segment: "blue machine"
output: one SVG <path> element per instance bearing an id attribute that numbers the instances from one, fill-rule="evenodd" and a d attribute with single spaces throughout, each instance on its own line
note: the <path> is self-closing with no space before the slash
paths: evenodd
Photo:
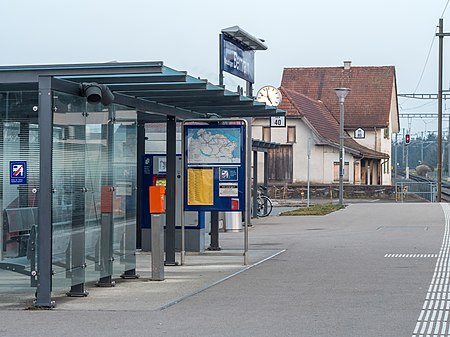
<path id="1" fill-rule="evenodd" d="M 141 221 L 142 235 L 142 248 L 145 252 L 151 250 L 150 242 L 151 218 L 149 211 L 149 186 L 166 186 L 166 156 L 162 154 L 145 154 L 143 160 L 142 174 L 143 179 L 142 183 L 143 185 L 141 198 L 142 206 L 142 217 Z M 200 252 L 205 250 L 205 219 L 210 218 L 203 212 L 186 212 L 185 217 L 186 251 L 191 251 Z M 178 252 L 181 248 L 181 214 L 182 210 L 181 197 L 181 193 L 176 193 L 176 228 L 176 243 L 175 247 Z M 177 181 L 176 186 L 177 190 L 181 192 L 181 155 L 177 155 L 177 169 L 176 177 Z"/>

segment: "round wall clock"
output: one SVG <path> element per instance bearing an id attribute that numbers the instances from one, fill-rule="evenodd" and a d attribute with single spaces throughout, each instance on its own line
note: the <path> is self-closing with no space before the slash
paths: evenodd
<path id="1" fill-rule="evenodd" d="M 278 106 L 282 100 L 282 96 L 280 91 L 276 88 L 272 86 L 268 85 L 267 85 L 258 90 L 256 97 L 256 100 L 271 106 Z"/>

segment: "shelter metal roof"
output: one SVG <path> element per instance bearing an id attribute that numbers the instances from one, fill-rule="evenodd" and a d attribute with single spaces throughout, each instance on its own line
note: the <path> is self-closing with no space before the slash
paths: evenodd
<path id="1" fill-rule="evenodd" d="M 170 115 L 179 119 L 216 117 L 222 118 L 237 117 L 263 117 L 284 115 L 286 111 L 258 102 L 253 99 L 228 90 L 221 86 L 213 85 L 205 79 L 196 78 L 182 71 L 178 71 L 163 65 L 163 62 L 140 62 L 122 63 L 115 62 L 108 63 L 32 66 L 16 66 L 0 67 L 0 90 L 13 87 L 16 91 L 19 87 L 36 88 L 39 76 L 50 76 L 54 78 L 55 90 L 62 88 L 76 93 L 82 82 L 94 82 L 107 85 L 115 96 L 114 103 L 130 106 L 140 110 L 159 115 Z"/>
<path id="2" fill-rule="evenodd" d="M 264 152 L 268 152 L 269 149 L 274 148 L 280 147 L 282 145 L 279 143 L 271 142 L 263 141 L 265 140 L 252 139 L 252 149 L 253 151 Z"/>

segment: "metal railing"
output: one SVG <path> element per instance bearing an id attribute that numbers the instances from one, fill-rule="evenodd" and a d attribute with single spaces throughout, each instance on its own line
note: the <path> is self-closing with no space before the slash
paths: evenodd
<path id="1" fill-rule="evenodd" d="M 436 200 L 437 187 L 436 182 L 430 181 L 426 181 L 420 182 L 408 180 L 404 180 L 395 182 L 396 200 L 403 202 L 406 200 L 413 200 L 418 198 L 427 200 L 431 202 L 435 202 Z"/>

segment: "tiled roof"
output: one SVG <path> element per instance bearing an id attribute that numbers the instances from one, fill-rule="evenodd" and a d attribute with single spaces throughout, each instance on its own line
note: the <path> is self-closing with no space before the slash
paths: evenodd
<path id="1" fill-rule="evenodd" d="M 312 99 L 304 95 L 282 87 L 280 89 L 283 95 L 283 99 L 279 107 L 281 109 L 286 110 L 287 117 L 304 117 L 322 139 L 332 146 L 337 147 L 339 146 L 339 123 L 331 114 L 326 107 L 324 103 Z M 388 158 L 387 154 L 375 151 L 365 147 L 356 142 L 353 138 L 345 132 L 344 146 L 352 151 L 354 154 L 371 158 Z"/>
<path id="2" fill-rule="evenodd" d="M 383 128 L 389 125 L 392 93 L 395 82 L 395 66 L 375 66 L 361 67 L 353 66 L 346 70 L 342 67 L 287 68 L 284 69 L 281 85 L 283 88 L 293 90 L 314 100 L 320 100 L 338 121 L 339 117 L 339 103 L 334 88 L 346 87 L 352 89 L 345 99 L 345 129 L 351 129 L 373 127 Z"/>

